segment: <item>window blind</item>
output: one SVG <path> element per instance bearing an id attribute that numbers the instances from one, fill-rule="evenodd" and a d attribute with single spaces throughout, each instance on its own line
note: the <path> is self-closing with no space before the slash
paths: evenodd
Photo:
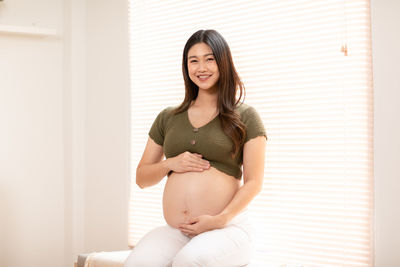
<path id="1" fill-rule="evenodd" d="M 236 1 L 148 1 L 130 0 L 130 34 L 131 78 L 132 175 L 129 217 L 129 245 L 134 246 L 142 236 L 156 226 L 165 224 L 162 214 L 162 195 L 165 179 L 152 188 L 139 189 L 135 182 L 135 171 L 146 144 L 150 127 L 159 112 L 165 107 L 180 104 L 185 96 L 181 65 L 182 50 L 186 41 L 198 29 L 215 29 L 223 35 L 230 46 L 236 68 L 246 87 L 245 102 L 255 107 L 264 121 L 268 137 L 263 191 L 251 202 L 249 208 L 256 235 L 253 262 L 256 266 L 280 266 L 286 264 L 309 266 L 373 266 L 373 260 L 373 111 L 372 70 L 369 1 L 364 0 Z"/>

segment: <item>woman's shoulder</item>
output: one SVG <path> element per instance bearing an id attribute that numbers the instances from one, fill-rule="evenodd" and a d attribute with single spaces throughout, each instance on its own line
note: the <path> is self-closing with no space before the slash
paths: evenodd
<path id="1" fill-rule="evenodd" d="M 263 121 L 258 112 L 253 106 L 249 105 L 243 103 L 242 105 L 237 108 L 242 112 L 240 114 L 241 120 L 246 126 L 246 137 L 245 142 L 257 136 L 259 136 L 264 135 L 267 139 L 267 136 L 264 125 Z"/>
<path id="2" fill-rule="evenodd" d="M 238 113 L 241 117 L 244 116 L 246 116 L 248 114 L 257 113 L 256 109 L 252 106 L 243 102 L 241 104 L 240 102 L 236 108 L 236 109 Z"/>
<path id="3" fill-rule="evenodd" d="M 167 106 L 163 108 L 159 111 L 158 117 L 162 120 L 165 121 L 168 121 L 174 114 L 174 110 L 176 110 L 178 106 Z"/>
<path id="4" fill-rule="evenodd" d="M 172 112 L 179 106 L 167 106 L 162 109 L 161 110 L 159 113 L 164 115 L 168 115 L 172 114 Z"/>

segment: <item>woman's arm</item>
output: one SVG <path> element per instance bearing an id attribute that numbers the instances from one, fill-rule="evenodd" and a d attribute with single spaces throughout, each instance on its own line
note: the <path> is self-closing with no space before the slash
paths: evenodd
<path id="1" fill-rule="evenodd" d="M 170 170 L 167 165 L 167 160 L 161 160 L 164 158 L 162 145 L 161 146 L 156 143 L 149 137 L 144 151 L 144 152 L 136 170 L 136 184 L 141 188 L 149 187 L 158 183 L 165 177 Z"/>
<path id="2" fill-rule="evenodd" d="M 266 140 L 264 136 L 259 136 L 252 139 L 245 143 L 243 153 L 243 175 L 244 183 L 236 193 L 231 201 L 220 214 L 216 215 L 222 226 L 226 225 L 229 221 L 244 209 L 262 189 L 264 175 L 265 155 Z"/>
<path id="3" fill-rule="evenodd" d="M 189 171 L 196 172 L 201 172 L 207 169 L 211 166 L 207 160 L 202 159 L 202 155 L 186 151 L 174 157 L 163 160 L 163 147 L 154 142 L 149 136 L 144 152 L 136 170 L 136 183 L 141 188 L 149 187 L 158 183 L 167 175 L 170 170 L 180 173 Z"/>

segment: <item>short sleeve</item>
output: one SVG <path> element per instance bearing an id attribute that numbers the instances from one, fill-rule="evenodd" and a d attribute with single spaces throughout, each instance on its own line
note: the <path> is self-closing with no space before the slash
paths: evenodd
<path id="1" fill-rule="evenodd" d="M 245 143 L 251 139 L 256 137 L 259 136 L 265 136 L 267 140 L 268 140 L 265 128 L 262 120 L 256 109 L 250 106 L 243 112 L 242 116 L 242 120 L 243 122 L 246 126 L 246 136 Z"/>
<path id="2" fill-rule="evenodd" d="M 168 108 L 166 108 L 160 112 L 157 116 L 152 125 L 148 134 L 154 141 L 156 143 L 162 146 L 163 146 L 165 134 L 165 125 Z"/>

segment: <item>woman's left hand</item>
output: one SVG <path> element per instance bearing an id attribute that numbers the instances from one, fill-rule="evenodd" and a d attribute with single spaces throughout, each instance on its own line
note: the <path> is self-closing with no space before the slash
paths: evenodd
<path id="1" fill-rule="evenodd" d="M 202 215 L 192 219 L 187 223 L 183 223 L 179 225 L 179 230 L 184 234 L 190 237 L 193 237 L 204 232 L 216 229 L 223 228 L 225 224 L 223 219 L 220 216 Z"/>

